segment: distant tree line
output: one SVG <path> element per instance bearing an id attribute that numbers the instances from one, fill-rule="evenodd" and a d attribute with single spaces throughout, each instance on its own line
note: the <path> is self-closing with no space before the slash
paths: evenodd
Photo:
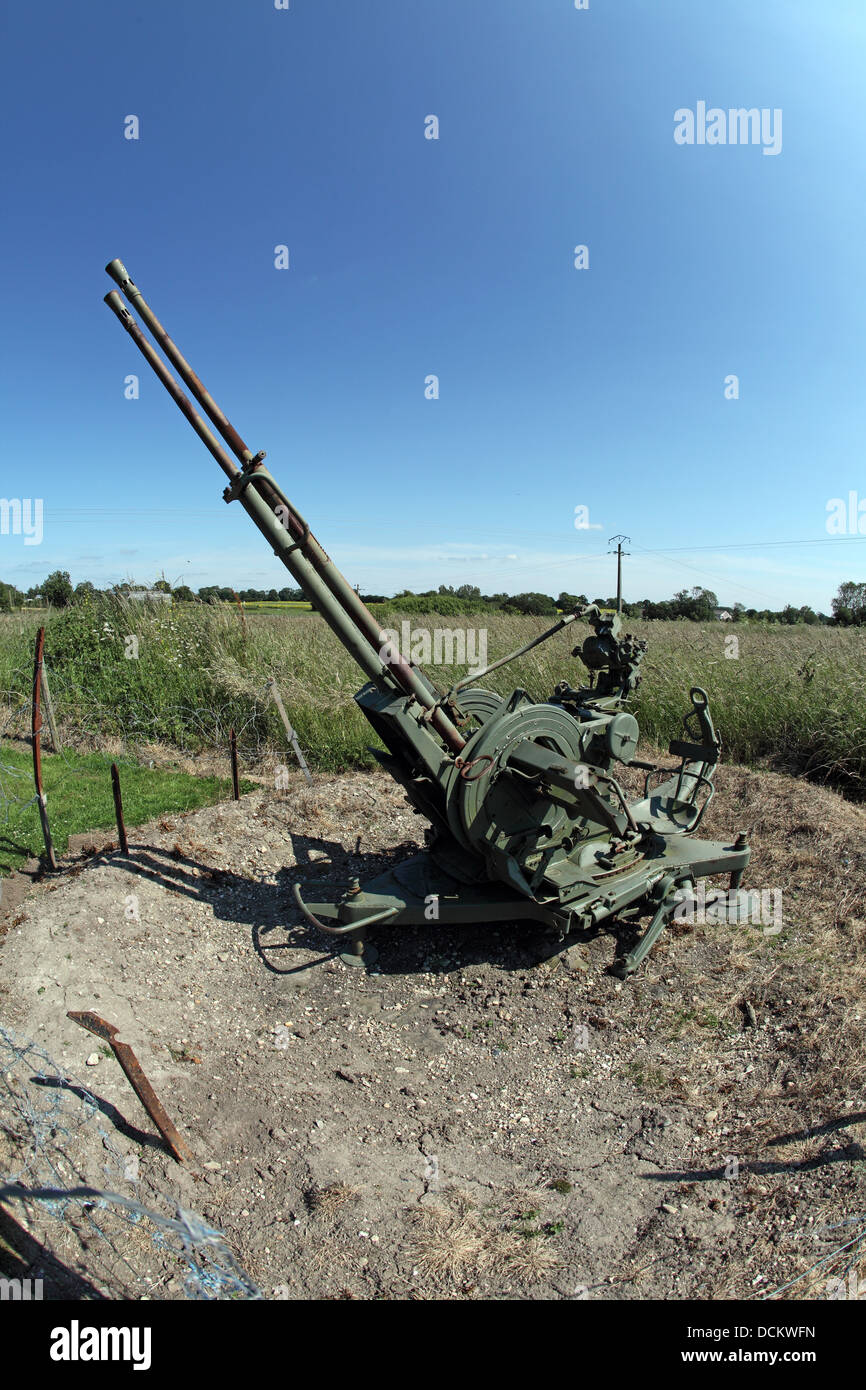
<path id="1" fill-rule="evenodd" d="M 243 589 L 237 592 L 230 587 L 204 586 L 196 592 L 190 586 L 183 584 L 173 588 L 163 577 L 148 585 L 140 585 L 128 582 L 114 584 L 100 591 L 89 581 L 84 581 L 73 587 L 69 573 L 65 571 L 55 571 L 40 585 L 35 585 L 23 592 L 11 584 L 0 582 L 0 611 L 9 611 L 31 602 L 41 602 L 52 607 L 62 607 L 91 601 L 101 595 L 122 596 L 145 589 L 170 594 L 178 602 L 206 602 L 221 601 L 233 602 L 238 598 L 245 602 L 278 601 L 296 601 L 305 599 L 302 589 L 287 587 L 267 590 Z"/>
<path id="2" fill-rule="evenodd" d="M 840 586 L 829 616 L 807 606 L 786 605 L 782 610 L 754 609 L 737 602 L 728 608 L 721 607 L 714 591 L 698 586 L 678 591 L 670 600 L 658 601 L 647 599 L 622 603 L 623 616 L 653 620 L 711 621 L 725 611 L 734 622 L 753 621 L 787 624 L 866 626 L 866 582 L 845 581 Z M 497 612 L 554 617 L 591 602 L 605 609 L 616 609 L 616 598 L 561 592 L 557 597 L 537 592 L 483 594 L 478 586 L 464 584 L 457 587 L 449 585 L 417 592 L 406 588 L 392 597 L 364 592 L 359 596 L 382 616 L 390 612 L 433 612 L 446 616 Z M 67 571 L 55 571 L 41 584 L 22 592 L 12 584 L 0 582 L 0 611 L 9 611 L 35 601 L 57 608 L 92 601 L 100 594 L 123 595 L 142 588 L 126 581 L 99 592 L 89 580 L 73 586 Z M 154 591 L 169 593 L 180 603 L 249 602 L 287 602 L 304 600 L 304 592 L 298 587 L 235 590 L 224 586 L 204 586 L 196 591 L 184 583 L 174 588 L 162 577 L 148 587 Z"/>
<path id="3" fill-rule="evenodd" d="M 747 608 L 741 602 L 724 609 L 713 591 L 699 586 L 677 592 L 671 600 L 657 601 L 646 599 L 621 604 L 624 617 L 665 620 L 711 621 L 725 611 L 734 622 L 747 620 L 789 624 L 801 623 L 850 625 L 866 623 L 866 585 L 842 584 L 833 605 L 832 616 L 817 612 L 807 605 L 799 607 L 788 605 L 781 610 Z M 407 589 L 391 598 L 362 595 L 366 602 L 379 603 L 392 610 L 447 613 L 495 611 L 553 617 L 591 602 L 602 609 L 616 609 L 616 596 L 595 597 L 563 591 L 556 597 L 536 592 L 484 594 L 476 586 L 464 585 L 457 588 L 442 585 L 438 588 L 416 593 Z"/>

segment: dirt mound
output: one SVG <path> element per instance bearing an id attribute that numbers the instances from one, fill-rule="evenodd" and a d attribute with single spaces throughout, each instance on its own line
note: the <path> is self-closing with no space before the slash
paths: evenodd
<path id="1" fill-rule="evenodd" d="M 369 973 L 344 966 L 318 933 L 297 924 L 290 883 L 373 875 L 420 842 L 424 828 L 389 778 L 354 773 L 169 818 L 130 833 L 131 853 L 81 851 L 59 878 L 38 884 L 12 919 L 0 950 L 0 1018 L 81 1077 L 117 1116 L 116 1143 L 138 1159 L 124 1190 L 135 1198 L 156 1190 L 220 1228 L 245 1269 L 268 1297 L 705 1298 L 761 1294 L 787 1283 L 851 1236 L 828 1228 L 865 1212 L 863 998 L 866 903 L 866 810 L 788 777 L 724 768 L 701 834 L 723 839 L 749 829 L 754 852 L 746 887 L 782 892 L 782 931 L 749 924 L 681 923 L 664 937 L 638 975 L 623 985 L 607 973 L 616 944 L 606 932 L 557 954 L 532 925 L 380 931 L 378 965 Z M 96 1040 L 65 1018 L 69 1009 L 92 1009 L 119 1026 L 202 1165 L 192 1173 L 122 1129 L 123 1116 L 143 1131 L 150 1127 L 110 1054 L 86 1068 Z M 117 1263 L 101 1270 L 72 1227 L 61 1237 L 51 1236 L 57 1256 L 111 1296 L 141 1297 L 142 1287 Z M 152 1297 L 182 1296 L 173 1261 L 150 1255 Z M 792 1288 L 789 1296 L 826 1296 L 826 1281 L 844 1266 L 844 1254 Z M 100 1158 L 81 1154 L 82 1170 Z"/>

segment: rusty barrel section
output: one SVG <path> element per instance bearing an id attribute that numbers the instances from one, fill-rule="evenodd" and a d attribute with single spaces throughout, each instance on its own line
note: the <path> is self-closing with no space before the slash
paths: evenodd
<path id="1" fill-rule="evenodd" d="M 196 411 L 115 291 L 104 297 L 187 419 L 230 480 L 226 501 L 237 496 L 260 529 L 274 544 L 273 548 L 364 671 L 376 683 L 388 685 L 387 676 L 403 692 L 431 711 L 430 722 L 451 752 L 460 752 L 466 741 L 437 703 L 437 696 L 429 680 L 397 652 L 382 649 L 380 625 L 310 531 L 309 527 L 261 463 L 265 454 L 254 455 L 178 349 L 119 259 L 114 259 L 105 269 L 138 313 L 182 379 L 240 463 L 239 469 Z M 283 533 L 282 537 L 275 535 L 273 521 Z"/>

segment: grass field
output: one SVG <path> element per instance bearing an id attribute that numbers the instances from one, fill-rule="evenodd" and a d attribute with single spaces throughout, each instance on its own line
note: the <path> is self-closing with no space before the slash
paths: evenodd
<path id="1" fill-rule="evenodd" d="M 242 757 L 250 761 L 285 746 L 285 735 L 266 690 L 266 678 L 273 674 L 312 766 L 333 771 L 370 764 L 371 731 L 351 698 L 363 681 L 359 670 L 317 614 L 301 610 L 248 612 L 243 624 L 235 607 L 141 608 L 80 607 L 49 616 L 11 615 L 0 618 L 0 690 L 6 693 L 6 714 L 0 706 L 0 731 L 26 732 L 35 626 L 46 620 L 46 659 L 61 724 L 78 747 L 100 746 L 99 739 L 120 738 L 129 750 L 158 741 L 186 751 L 226 747 L 229 725 L 236 727 Z M 866 794 L 866 630 L 803 626 L 629 621 L 626 626 L 649 641 L 643 682 L 633 706 L 645 738 L 662 746 L 679 734 L 691 684 L 706 688 L 728 760 L 776 768 L 830 782 L 860 799 Z M 484 684 L 505 693 L 520 685 L 536 698 L 546 698 L 560 679 L 581 684 L 583 667 L 569 653 L 589 629 L 578 623 L 522 659 L 484 679 Z M 546 619 L 497 614 L 474 619 L 412 615 L 412 629 L 486 628 L 488 662 L 518 647 L 549 625 Z M 463 674 L 465 667 L 431 666 L 428 673 L 444 687 Z M 400 615 L 389 613 L 385 622 L 399 630 Z"/>
<path id="2" fill-rule="evenodd" d="M 244 612 L 268 612 L 284 610 L 312 611 L 312 605 L 307 601 L 302 600 L 290 601 L 276 601 L 265 600 L 261 601 L 242 601 Z"/>
<path id="3" fill-rule="evenodd" d="M 43 779 L 54 850 L 62 855 L 72 834 L 114 826 L 115 818 L 108 759 L 101 753 L 64 752 L 56 755 L 43 753 Z M 125 821 L 129 827 L 139 825 L 159 815 L 194 810 L 230 795 L 230 782 L 216 777 L 199 777 L 173 770 L 149 768 L 128 760 L 119 766 Z M 9 814 L 4 823 L 0 822 L 0 875 L 20 866 L 31 856 L 38 857 L 44 849 L 40 820 L 33 796 L 32 756 L 30 750 L 0 745 L 0 784 Z"/>

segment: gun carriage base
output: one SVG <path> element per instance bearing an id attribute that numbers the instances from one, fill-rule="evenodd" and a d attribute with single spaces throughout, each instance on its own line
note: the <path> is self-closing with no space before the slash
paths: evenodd
<path id="1" fill-rule="evenodd" d="M 728 843 L 691 838 L 709 801 L 719 748 L 703 690 L 693 689 L 691 718 L 702 724 L 708 743 L 674 742 L 669 750 L 682 761 L 658 787 L 648 785 L 661 770 L 625 756 L 622 763 L 646 771 L 644 795 L 630 804 L 612 771 L 617 750 L 630 755 L 637 741 L 637 721 L 610 698 L 603 709 L 588 703 L 593 692 L 577 692 L 579 715 L 564 708 L 561 692 L 549 702 L 535 703 L 520 689 L 507 700 L 473 687 L 451 702 L 467 713 L 483 709 L 483 725 L 468 740 L 458 775 L 451 777 L 446 793 L 449 823 L 437 826 L 425 777 L 405 779 L 388 755 L 377 755 L 404 787 L 411 803 L 435 823 L 426 849 L 364 884 L 322 885 L 328 896 L 311 900 L 319 885 L 294 886 L 294 900 L 309 922 L 322 931 L 347 937 L 352 942 L 343 959 L 358 962 L 372 959 L 363 941 L 369 927 L 533 922 L 545 925 L 559 942 L 576 933 L 595 933 L 602 923 L 622 923 L 649 913 L 652 919 L 630 951 L 612 966 L 622 977 L 634 971 L 655 942 L 678 902 L 688 898 L 701 878 L 728 874 L 730 888 L 739 888 L 750 852 L 743 834 Z M 363 709 L 367 687 L 356 698 Z"/>

